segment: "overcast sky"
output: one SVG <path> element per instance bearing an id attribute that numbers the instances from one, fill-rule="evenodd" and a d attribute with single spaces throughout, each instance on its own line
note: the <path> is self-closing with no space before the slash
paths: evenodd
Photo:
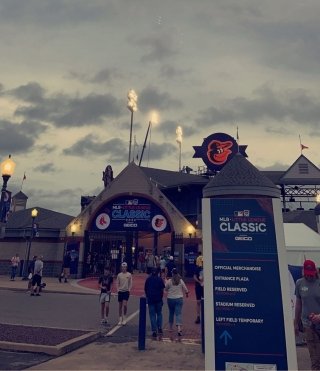
<path id="1" fill-rule="evenodd" d="M 10 152 L 17 165 L 16 170 L 8 185 L 9 191 L 19 192 L 24 171 L 27 177 L 22 190 L 29 197 L 28 207 L 39 206 L 74 215 L 80 212 L 80 195 L 96 195 L 103 189 L 102 172 L 110 163 L 116 176 L 128 163 L 130 112 L 127 108 L 127 91 L 133 87 L 138 95 L 138 110 L 134 115 L 133 134 L 139 147 L 132 145 L 136 153 L 141 151 L 152 109 L 159 111 L 159 123 L 152 126 L 150 145 L 146 149 L 142 165 L 178 171 L 179 155 L 175 132 L 178 125 L 183 128 L 182 163 L 195 170 L 204 164 L 201 159 L 193 159 L 193 146 L 202 144 L 204 138 L 215 132 L 224 132 L 234 137 L 239 126 L 240 144 L 248 144 L 247 153 L 252 164 L 261 169 L 286 170 L 300 155 L 299 133 L 303 144 L 310 148 L 303 153 L 319 167 L 320 107 L 320 0 L 278 0 L 259 1 L 253 0 L 49 0 L 0 0 L 0 71 L 0 157 L 2 161 Z"/>

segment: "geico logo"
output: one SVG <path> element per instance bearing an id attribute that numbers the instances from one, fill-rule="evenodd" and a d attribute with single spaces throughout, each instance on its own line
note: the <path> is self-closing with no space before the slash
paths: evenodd
<path id="1" fill-rule="evenodd" d="M 236 235 L 235 240 L 239 240 L 252 241 L 252 237 L 244 236 L 237 236 Z"/>

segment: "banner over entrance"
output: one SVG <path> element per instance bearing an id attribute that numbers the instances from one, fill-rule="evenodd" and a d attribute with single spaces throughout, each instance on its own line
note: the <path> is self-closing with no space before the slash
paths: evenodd
<path id="1" fill-rule="evenodd" d="M 138 196 L 122 196 L 114 199 L 101 207 L 96 214 L 91 224 L 91 231 L 139 231 L 162 232 L 171 232 L 170 222 L 162 209 L 152 201 L 146 198 Z"/>

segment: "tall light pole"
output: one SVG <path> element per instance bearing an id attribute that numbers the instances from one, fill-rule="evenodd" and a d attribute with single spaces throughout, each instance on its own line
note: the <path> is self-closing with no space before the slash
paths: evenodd
<path id="1" fill-rule="evenodd" d="M 15 163 L 11 158 L 11 155 L 9 155 L 8 159 L 4 160 L 1 164 L 1 172 L 3 180 L 3 183 L 1 191 L 0 208 L 0 222 L 2 223 L 6 223 L 7 219 L 7 215 L 8 209 L 6 203 L 8 199 L 7 190 L 6 192 L 7 186 L 7 184 L 11 176 L 13 175 L 16 164 Z"/>
<path id="2" fill-rule="evenodd" d="M 181 126 L 178 126 L 176 130 L 176 142 L 178 143 L 179 147 L 179 173 L 181 170 L 181 154 L 182 138 L 182 134 L 183 134 Z"/>
<path id="3" fill-rule="evenodd" d="M 28 243 L 26 260 L 25 261 L 23 268 L 23 279 L 26 280 L 28 275 L 28 268 L 30 256 L 30 253 L 32 242 L 33 239 L 37 228 L 35 222 L 35 220 L 38 214 L 38 211 L 35 207 L 31 212 L 32 222 L 31 227 L 30 238 Z"/>
<path id="4" fill-rule="evenodd" d="M 132 139 L 133 119 L 133 114 L 136 110 L 137 112 L 137 103 L 138 97 L 136 93 L 133 89 L 130 89 L 127 96 L 128 100 L 127 107 L 130 111 L 131 113 L 130 132 L 129 146 L 128 163 L 129 165 L 131 161 L 131 153 Z"/>

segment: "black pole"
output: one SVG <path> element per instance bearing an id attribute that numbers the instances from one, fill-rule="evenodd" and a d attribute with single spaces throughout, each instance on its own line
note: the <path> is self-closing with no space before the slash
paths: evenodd
<path id="1" fill-rule="evenodd" d="M 27 255 L 27 256 L 24 262 L 23 269 L 23 276 L 22 280 L 27 280 L 28 278 L 28 269 L 30 253 L 31 245 L 31 235 L 30 238 L 28 242 Z"/>
<path id="2" fill-rule="evenodd" d="M 6 191 L 8 180 L 10 179 L 10 175 L 2 175 L 3 181 L 3 183 L 1 191 L 0 210 L 0 222 L 2 223 L 6 223 L 6 218 L 5 200 Z"/>
<path id="3" fill-rule="evenodd" d="M 34 235 L 34 226 L 35 218 L 33 215 L 32 219 L 31 230 L 30 237 L 28 245 L 27 255 L 26 260 L 24 265 L 23 274 L 23 280 L 26 280 L 28 275 L 28 269 L 30 257 L 30 254 L 32 242 Z"/>
<path id="4" fill-rule="evenodd" d="M 129 272 L 133 273 L 132 260 L 132 255 L 133 237 L 133 232 L 129 231 L 127 231 L 126 236 L 126 245 L 125 260 L 127 264 L 128 268 L 127 268 Z"/>
<path id="5" fill-rule="evenodd" d="M 204 300 L 202 297 L 201 302 L 201 337 L 202 353 L 205 353 L 205 333 L 204 316 Z"/>
<path id="6" fill-rule="evenodd" d="M 149 123 L 147 131 L 144 142 L 140 158 L 139 162 L 139 166 L 140 168 L 141 164 L 145 148 L 146 148 L 146 143 L 148 136 L 151 124 L 151 121 L 149 121 Z"/>
<path id="7" fill-rule="evenodd" d="M 146 298 L 144 297 L 140 297 L 140 302 L 139 321 L 139 326 L 138 345 L 138 349 L 141 350 L 145 350 L 146 332 Z"/>

